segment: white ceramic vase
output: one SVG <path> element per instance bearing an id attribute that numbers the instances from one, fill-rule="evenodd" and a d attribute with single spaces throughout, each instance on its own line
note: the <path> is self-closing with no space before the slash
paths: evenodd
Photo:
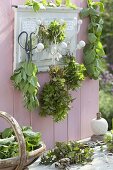
<path id="1" fill-rule="evenodd" d="M 91 127 L 94 135 L 104 135 L 108 130 L 108 125 L 107 121 L 103 118 L 101 118 L 101 113 L 99 113 L 101 112 L 97 113 L 97 118 L 93 119 L 92 119 L 91 123 Z"/>

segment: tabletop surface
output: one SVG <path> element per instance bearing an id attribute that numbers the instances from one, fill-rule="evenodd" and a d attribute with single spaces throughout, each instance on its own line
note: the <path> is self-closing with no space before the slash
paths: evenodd
<path id="1" fill-rule="evenodd" d="M 106 151 L 106 145 L 103 146 L 103 151 L 100 151 L 100 146 L 96 146 L 94 149 L 94 156 L 93 161 L 83 166 L 81 165 L 75 165 L 70 167 L 69 170 L 113 170 L 113 154 L 108 154 Z M 55 165 L 49 166 L 43 166 L 39 165 L 40 160 L 39 158 L 36 162 L 29 167 L 29 170 L 56 170 L 58 169 L 53 166 Z"/>

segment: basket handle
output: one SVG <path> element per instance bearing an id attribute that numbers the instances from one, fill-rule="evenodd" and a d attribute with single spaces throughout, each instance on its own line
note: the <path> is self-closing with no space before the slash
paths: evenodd
<path id="1" fill-rule="evenodd" d="M 19 125 L 17 121 L 9 114 L 5 112 L 1 111 L 0 112 L 0 117 L 4 118 L 11 126 L 15 133 L 15 135 L 17 139 L 19 146 L 19 154 L 20 160 L 19 164 L 16 168 L 15 170 L 21 170 L 23 169 L 25 164 L 26 164 L 27 160 L 26 147 L 25 140 L 23 134 Z"/>

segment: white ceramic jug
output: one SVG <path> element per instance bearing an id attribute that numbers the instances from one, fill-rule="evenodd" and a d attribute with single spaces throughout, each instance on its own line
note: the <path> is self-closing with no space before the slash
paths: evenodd
<path id="1" fill-rule="evenodd" d="M 91 127 L 94 135 L 103 135 L 107 132 L 108 128 L 108 124 L 106 120 L 103 118 L 101 118 L 101 113 L 99 113 L 101 112 L 97 113 L 97 118 L 93 119 L 92 119 L 91 123 Z"/>

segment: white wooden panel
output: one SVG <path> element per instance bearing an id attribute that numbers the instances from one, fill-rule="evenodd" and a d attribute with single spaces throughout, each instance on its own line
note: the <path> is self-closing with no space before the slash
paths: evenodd
<path id="1" fill-rule="evenodd" d="M 22 6 L 18 6 L 18 8 L 15 8 L 15 27 L 14 46 L 15 44 L 14 51 L 14 70 L 17 66 L 18 68 L 18 64 L 25 59 L 26 55 L 25 50 L 24 50 L 19 46 L 18 42 L 18 38 L 19 34 L 23 31 L 25 31 L 30 34 L 31 32 L 35 32 L 37 28 L 38 26 L 39 28 L 39 20 L 41 20 L 43 24 L 47 25 L 52 21 L 56 20 L 60 21 L 62 18 L 66 23 L 67 24 L 66 31 L 66 37 L 64 41 L 67 43 L 71 42 L 70 43 L 70 45 L 68 47 L 71 53 L 73 53 L 75 56 L 76 51 L 77 39 L 77 20 L 80 9 L 76 10 L 71 9 L 67 8 L 48 8 L 45 10 L 41 10 L 37 12 L 37 13 L 32 10 L 33 9 L 28 7 Z M 49 66 L 54 64 L 52 58 L 53 57 L 50 53 L 50 49 L 46 50 L 46 49 L 39 53 L 34 50 L 33 52 L 33 56 L 32 58 L 34 63 L 37 64 L 39 72 L 40 71 L 47 71 L 49 68 Z M 62 60 L 58 61 L 56 61 L 55 64 L 58 64 L 63 65 Z"/>

